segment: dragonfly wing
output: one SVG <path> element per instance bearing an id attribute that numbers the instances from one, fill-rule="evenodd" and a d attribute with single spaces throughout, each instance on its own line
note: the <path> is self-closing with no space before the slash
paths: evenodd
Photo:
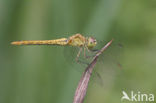
<path id="1" fill-rule="evenodd" d="M 109 87 L 111 84 L 111 78 L 113 82 L 113 78 L 115 78 L 115 74 L 118 72 L 115 72 L 121 70 L 120 67 L 121 69 L 121 64 L 123 63 L 120 63 L 121 61 L 122 54 L 123 50 L 124 49 L 117 44 L 119 43 L 114 43 L 113 45 L 109 45 L 111 46 L 107 48 L 99 57 L 93 72 L 94 73 L 93 76 L 93 80 L 97 82 L 95 83 L 97 83 L 104 87 Z"/>
<path id="2" fill-rule="evenodd" d="M 79 48 L 71 46 L 65 46 L 63 52 L 65 60 L 66 58 L 67 63 L 71 64 L 70 63 L 72 64 L 75 63 L 76 56 L 79 50 Z"/>
<path id="3" fill-rule="evenodd" d="M 101 60 L 99 60 L 100 62 L 101 63 L 105 65 L 109 65 L 109 67 L 114 68 L 114 67 L 117 68 L 115 67 L 122 68 L 121 58 L 123 53 L 124 48 L 122 44 L 114 42 L 116 43 L 113 44 L 105 51 L 104 52 L 100 57 L 99 59 Z"/>

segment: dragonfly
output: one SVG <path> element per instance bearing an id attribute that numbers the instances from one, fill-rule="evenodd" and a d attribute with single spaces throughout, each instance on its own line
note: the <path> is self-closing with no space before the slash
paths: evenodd
<path id="1" fill-rule="evenodd" d="M 97 45 L 97 42 L 95 38 L 93 37 L 86 37 L 81 34 L 77 33 L 77 34 L 71 36 L 67 38 L 62 38 L 50 40 L 31 40 L 15 41 L 11 42 L 12 45 L 52 45 L 67 46 L 71 46 L 78 47 L 80 48 L 77 54 L 76 59 L 77 62 L 81 62 L 79 60 L 80 55 L 83 49 L 84 53 L 84 57 L 87 58 L 86 53 L 86 49 L 89 53 L 90 52 L 96 51 L 92 49 Z"/>
<path id="2" fill-rule="evenodd" d="M 81 61 L 80 59 L 80 55 L 83 51 L 84 52 L 83 56 L 84 56 L 85 59 L 86 57 L 88 61 L 88 57 L 92 57 L 96 55 L 91 56 L 87 56 L 86 54 L 87 50 L 89 55 L 90 52 L 91 54 L 94 53 L 98 52 L 100 50 L 94 48 L 97 47 L 97 40 L 93 37 L 89 36 L 91 37 L 82 36 L 84 35 L 78 33 L 76 34 L 75 34 L 67 38 L 61 38 L 50 40 L 30 40 L 14 41 L 10 43 L 13 45 L 19 45 L 17 46 L 24 45 L 52 45 L 65 46 L 69 46 L 78 47 L 79 51 L 78 51 L 75 59 L 78 63 L 87 65 L 89 64 L 85 62 L 87 61 Z M 97 78 L 99 78 L 96 80 L 100 80 L 100 85 L 101 84 L 103 80 L 101 79 L 101 75 L 97 72 L 96 71 L 94 72 Z M 102 58 L 108 59 L 107 58 L 104 54 L 103 56 Z M 105 52 L 110 52 L 111 51 L 107 51 Z M 68 49 L 70 49 L 69 47 Z M 107 54 L 109 53 L 105 53 Z M 99 42 L 100 44 L 100 41 Z M 73 48 L 72 49 L 73 51 Z M 68 58 L 69 60 L 69 57 Z"/>

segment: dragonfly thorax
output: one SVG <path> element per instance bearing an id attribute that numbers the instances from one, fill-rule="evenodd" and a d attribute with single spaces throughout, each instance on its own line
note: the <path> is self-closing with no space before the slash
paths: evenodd
<path id="1" fill-rule="evenodd" d="M 86 47 L 87 45 L 88 49 L 91 49 L 96 46 L 97 42 L 95 38 L 91 37 L 88 37 L 86 41 Z"/>

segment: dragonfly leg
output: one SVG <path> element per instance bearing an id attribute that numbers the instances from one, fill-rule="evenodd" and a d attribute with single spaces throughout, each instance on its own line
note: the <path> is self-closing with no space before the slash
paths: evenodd
<path id="1" fill-rule="evenodd" d="M 82 49 L 81 47 L 77 55 L 76 60 L 77 62 L 79 59 L 80 55 L 82 51 Z"/>
<path id="2" fill-rule="evenodd" d="M 86 48 L 84 46 L 84 57 L 87 58 L 86 53 Z"/>
<path id="3" fill-rule="evenodd" d="M 77 63 L 82 64 L 89 65 L 89 63 L 84 62 L 80 60 L 79 59 L 80 55 L 82 51 L 82 49 L 81 47 L 78 53 L 76 58 L 76 62 L 79 62 Z"/>
<path id="4" fill-rule="evenodd" d="M 89 53 L 90 51 L 86 45 L 85 48 L 86 48 Z"/>
<path id="5" fill-rule="evenodd" d="M 87 56 L 86 53 L 86 48 L 89 53 L 91 51 L 86 47 L 84 47 L 84 56 L 87 60 L 88 59 L 92 57 L 94 56 Z"/>
<path id="6" fill-rule="evenodd" d="M 87 65 L 88 67 L 89 63 L 83 62 L 85 61 L 77 60 L 77 63 Z"/>
<path id="7" fill-rule="evenodd" d="M 88 59 L 90 57 L 86 55 L 86 48 L 89 53 L 90 51 L 85 45 L 84 50 L 84 57 Z"/>
<path id="8" fill-rule="evenodd" d="M 95 54 L 100 50 L 91 50 L 86 47 L 84 47 L 84 57 L 88 59 L 95 56 Z M 86 48 L 88 52 L 94 53 L 96 53 L 90 56 L 87 56 L 86 53 Z"/>

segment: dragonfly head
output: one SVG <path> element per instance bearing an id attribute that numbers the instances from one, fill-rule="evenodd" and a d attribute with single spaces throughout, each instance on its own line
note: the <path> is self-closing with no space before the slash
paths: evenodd
<path id="1" fill-rule="evenodd" d="M 91 49 L 96 46 L 97 42 L 95 38 L 91 37 L 88 37 L 87 41 L 86 45 L 87 44 L 88 49 Z"/>

